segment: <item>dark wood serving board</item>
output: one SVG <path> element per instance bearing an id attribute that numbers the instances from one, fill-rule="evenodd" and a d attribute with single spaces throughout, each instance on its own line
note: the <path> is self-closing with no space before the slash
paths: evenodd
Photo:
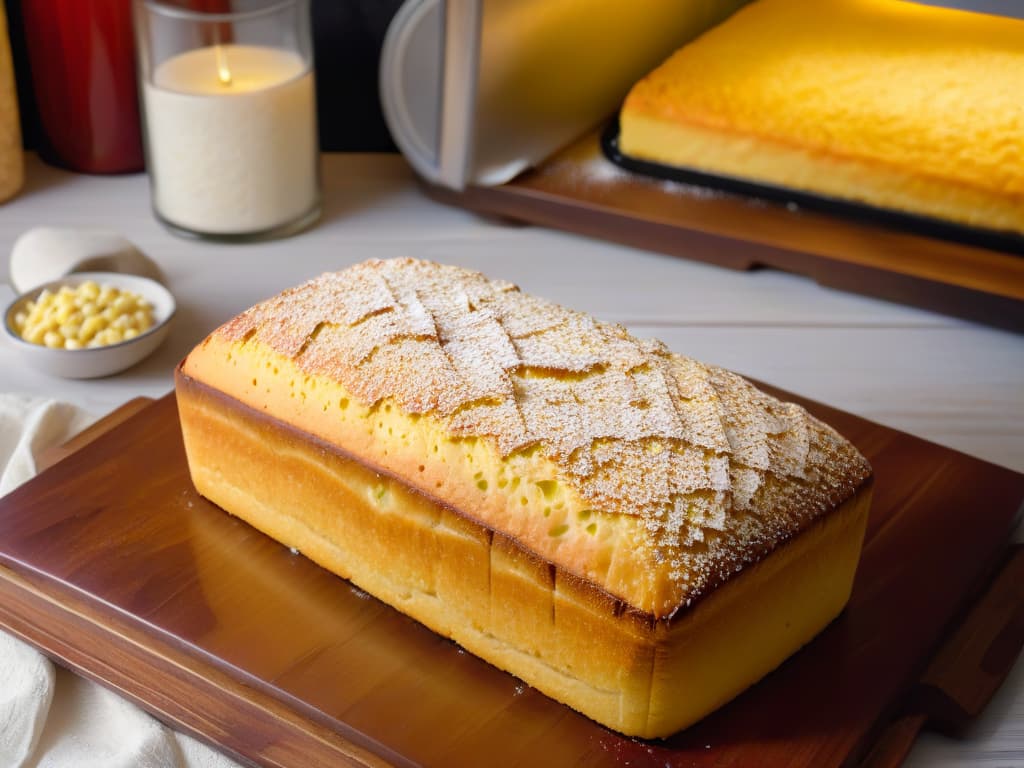
<path id="1" fill-rule="evenodd" d="M 586 135 L 533 170 L 494 188 L 471 186 L 461 191 L 427 185 L 428 194 L 441 201 L 489 215 L 533 223 L 739 270 L 769 267 L 810 277 L 822 284 L 959 316 L 1018 331 L 1024 331 L 1024 254 L 956 242 L 911 229 L 888 226 L 867 215 L 857 218 L 824 213 L 696 186 L 646 177 L 621 169 L 603 156 L 600 129 Z"/>
<path id="2" fill-rule="evenodd" d="M 195 493 L 188 477 L 173 395 L 119 414 L 76 442 L 61 460 L 0 501 L 0 624 L 66 665 L 121 692 L 161 718 L 252 764 L 293 768 L 334 765 L 533 766 L 834 766 L 868 760 L 872 766 L 898 765 L 922 723 L 933 716 L 955 724 L 979 710 L 1012 666 L 1024 631 L 1023 558 L 1006 544 L 1024 498 L 1024 476 L 821 405 L 804 403 L 857 443 L 876 468 L 875 501 L 854 592 L 848 608 L 825 632 L 765 680 L 704 721 L 668 741 L 640 742 L 612 733 L 500 672 L 209 504 Z"/>

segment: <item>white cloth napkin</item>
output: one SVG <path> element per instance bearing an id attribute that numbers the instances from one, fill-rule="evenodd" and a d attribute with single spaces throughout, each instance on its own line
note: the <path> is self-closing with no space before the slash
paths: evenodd
<path id="1" fill-rule="evenodd" d="M 52 664 L 44 655 L 19 640 L 0 631 L 0 767 L 5 768 L 237 768 L 237 764 L 203 744 L 183 734 L 172 731 L 134 705 L 98 685 Z M 19 395 L 0 394 L 0 495 L 5 494 L 36 474 L 36 458 L 45 448 L 62 443 L 92 422 L 92 417 L 72 405 Z"/>

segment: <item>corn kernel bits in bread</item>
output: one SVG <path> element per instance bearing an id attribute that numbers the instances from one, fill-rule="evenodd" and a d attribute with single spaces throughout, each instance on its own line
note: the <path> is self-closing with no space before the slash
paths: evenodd
<path id="1" fill-rule="evenodd" d="M 217 328 L 185 358 L 176 375 L 176 394 L 190 473 L 198 491 L 213 502 L 479 656 L 603 724 L 632 736 L 666 736 L 706 715 L 774 668 L 839 614 L 850 595 L 870 500 L 870 466 L 851 444 L 797 405 L 779 402 L 735 374 L 674 354 L 659 342 L 634 338 L 623 328 L 524 294 L 513 285 L 463 269 L 409 259 L 365 262 L 285 291 Z"/>
<path id="2" fill-rule="evenodd" d="M 89 279 L 76 287 L 64 286 L 55 291 L 44 290 L 13 318 L 14 329 L 23 340 L 53 348 L 73 350 L 106 346 L 132 339 L 150 329 L 154 323 L 152 306 L 145 298 L 133 292 L 110 285 L 101 285 Z"/>

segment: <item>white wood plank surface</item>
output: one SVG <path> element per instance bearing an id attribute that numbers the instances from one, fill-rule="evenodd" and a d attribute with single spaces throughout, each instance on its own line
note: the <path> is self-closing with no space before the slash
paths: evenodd
<path id="1" fill-rule="evenodd" d="M 329 155 L 324 158 L 325 216 L 315 228 L 288 240 L 255 245 L 228 246 L 181 239 L 168 234 L 151 216 L 146 176 L 94 177 L 65 173 L 29 157 L 27 191 L 0 208 L 0 302 L 10 298 L 5 258 L 16 237 L 31 226 L 56 225 L 108 228 L 123 233 L 160 264 L 179 303 L 179 315 L 168 342 L 149 359 L 119 376 L 93 381 L 59 381 L 24 367 L 9 347 L 0 346 L 0 390 L 49 395 L 102 414 L 137 395 L 160 396 L 171 389 L 174 364 L 213 327 L 256 301 L 314 275 L 372 257 L 412 256 L 465 265 L 519 283 L 525 290 L 623 324 L 639 335 L 659 337 L 679 352 L 717 364 L 1024 473 L 1024 337 L 939 315 L 828 289 L 803 278 L 768 271 L 739 273 L 557 232 L 491 221 L 427 200 L 400 158 L 386 155 Z M 909 766 L 1024 766 L 1024 665 L 1018 663 L 1011 679 L 966 741 L 925 734 L 911 756 Z"/>

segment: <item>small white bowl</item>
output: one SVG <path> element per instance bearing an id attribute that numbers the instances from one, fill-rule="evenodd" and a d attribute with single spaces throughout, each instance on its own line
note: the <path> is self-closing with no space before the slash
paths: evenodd
<path id="1" fill-rule="evenodd" d="M 3 312 L 3 328 L 8 341 L 22 356 L 25 361 L 37 369 L 58 377 L 80 379 L 107 376 L 125 369 L 140 361 L 154 351 L 166 337 L 176 310 L 176 303 L 169 291 L 156 281 L 139 276 L 106 272 L 82 272 L 68 275 L 55 281 L 38 286 L 14 299 Z M 108 284 L 137 294 L 148 300 L 153 308 L 153 326 L 144 333 L 129 340 L 106 346 L 73 350 L 51 348 L 26 341 L 14 330 L 14 317 L 30 301 L 35 300 L 44 289 L 55 291 L 64 286 L 75 287 L 91 279 L 101 285 Z"/>

